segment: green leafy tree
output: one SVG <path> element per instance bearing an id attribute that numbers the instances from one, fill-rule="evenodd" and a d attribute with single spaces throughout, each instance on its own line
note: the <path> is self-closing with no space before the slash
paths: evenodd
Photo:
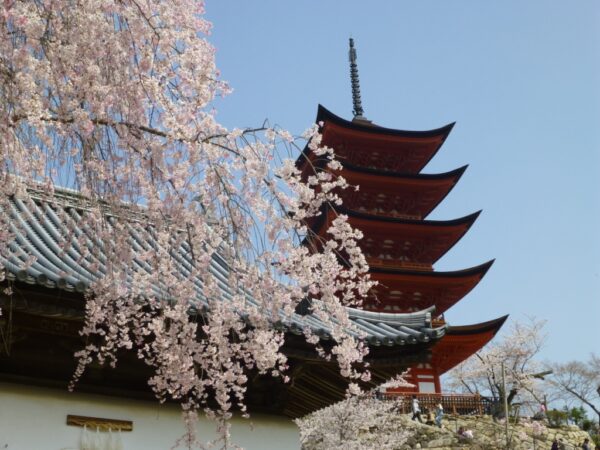
<path id="1" fill-rule="evenodd" d="M 554 409 L 547 411 L 547 417 L 549 425 L 554 428 L 559 427 L 567 423 L 568 416 L 568 412 Z"/>
<path id="2" fill-rule="evenodd" d="M 568 412 L 568 419 L 573 423 L 581 428 L 583 423 L 587 418 L 587 413 L 585 409 L 581 406 L 579 407 L 575 407 L 571 408 Z"/>

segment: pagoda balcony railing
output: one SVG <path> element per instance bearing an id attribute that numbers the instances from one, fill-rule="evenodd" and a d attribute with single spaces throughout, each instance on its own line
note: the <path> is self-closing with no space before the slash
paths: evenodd
<path id="1" fill-rule="evenodd" d="M 362 213 L 380 217 L 383 218 L 389 218 L 411 220 L 415 221 L 422 220 L 422 216 L 413 214 L 404 214 L 389 210 L 389 208 L 385 207 L 367 208 L 363 206 L 364 201 L 352 202 L 345 199 L 343 205 L 348 209 L 356 211 Z"/>
<path id="2" fill-rule="evenodd" d="M 398 412 L 407 414 L 411 412 L 412 408 L 412 397 L 415 396 L 419 401 L 421 412 L 434 411 L 437 405 L 441 403 L 444 409 L 445 413 L 459 415 L 476 415 L 491 414 L 494 408 L 495 403 L 493 399 L 479 395 L 465 394 L 447 394 L 407 392 L 388 392 L 378 395 L 382 400 L 395 401 L 399 400 L 397 408 Z"/>
<path id="3" fill-rule="evenodd" d="M 433 268 L 431 264 L 425 263 L 405 261 L 401 261 L 393 259 L 385 259 L 379 258 L 367 257 L 367 261 L 370 266 L 380 267 L 395 268 L 411 270 L 424 271 L 433 271 Z"/>

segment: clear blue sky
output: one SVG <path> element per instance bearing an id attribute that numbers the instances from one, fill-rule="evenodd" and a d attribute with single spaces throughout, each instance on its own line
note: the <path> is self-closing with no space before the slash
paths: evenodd
<path id="1" fill-rule="evenodd" d="M 314 121 L 318 102 L 349 120 L 352 114 L 347 53 L 348 37 L 352 34 L 356 42 L 365 115 L 377 124 L 393 128 L 423 130 L 458 122 L 447 141 L 424 173 L 445 172 L 469 163 L 469 168 L 457 186 L 429 218 L 454 219 L 483 208 L 483 213 L 464 238 L 436 265 L 437 270 L 459 270 L 496 258 L 496 262 L 481 283 L 445 316 L 454 325 L 481 322 L 509 313 L 513 320 L 532 316 L 547 319 L 548 342 L 542 357 L 552 360 L 585 359 L 591 351 L 600 351 L 600 4 L 597 0 L 559 1 L 542 0 L 485 2 L 479 0 L 431 1 L 287 1 L 207 0 L 207 17 L 215 23 L 212 41 L 218 49 L 217 63 L 235 92 L 218 105 L 220 121 L 230 127 L 256 126 L 266 119 L 298 134 Z"/>

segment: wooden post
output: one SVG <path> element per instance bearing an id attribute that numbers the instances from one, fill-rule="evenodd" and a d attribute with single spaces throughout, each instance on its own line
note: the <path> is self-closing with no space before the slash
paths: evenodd
<path id="1" fill-rule="evenodd" d="M 509 449 L 510 448 L 509 425 L 509 421 L 508 404 L 506 388 L 505 371 L 504 361 L 501 365 L 502 384 L 503 390 L 503 398 L 505 418 L 505 422 L 506 444 L 506 448 Z"/>

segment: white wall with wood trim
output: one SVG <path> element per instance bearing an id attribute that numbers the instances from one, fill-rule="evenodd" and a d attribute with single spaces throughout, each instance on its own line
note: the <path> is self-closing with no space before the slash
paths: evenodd
<path id="1" fill-rule="evenodd" d="M 0 450 L 68 450 L 79 449 L 82 428 L 66 425 L 67 414 L 133 421 L 133 431 L 120 433 L 124 450 L 139 450 L 170 449 L 184 432 L 180 409 L 175 405 L 161 405 L 157 402 L 133 400 L 106 396 L 75 393 L 59 390 L 9 383 L 0 383 Z M 264 415 L 254 415 L 248 420 L 235 417 L 232 422 L 232 441 L 248 450 L 295 450 L 300 448 L 298 430 L 294 423 L 288 418 Z M 203 419 L 197 429 L 205 441 L 215 437 L 215 424 Z"/>

